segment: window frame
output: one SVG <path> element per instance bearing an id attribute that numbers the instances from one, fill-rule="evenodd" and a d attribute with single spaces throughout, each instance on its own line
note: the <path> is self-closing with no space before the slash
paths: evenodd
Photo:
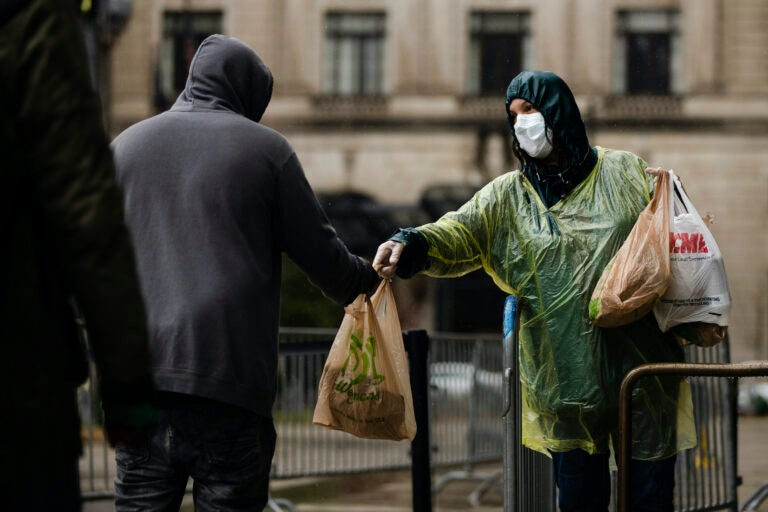
<path id="1" fill-rule="evenodd" d="M 325 29 L 323 33 L 323 61 L 324 71 L 321 90 L 324 95 L 335 97 L 381 97 L 385 91 L 385 83 L 387 28 L 387 13 L 383 11 L 348 11 L 328 10 L 324 15 Z M 338 65 L 345 60 L 340 55 L 345 51 L 352 51 L 354 60 L 351 83 L 345 84 L 343 65 Z M 373 29 L 349 27 L 342 27 L 345 17 L 348 21 L 355 17 L 363 19 L 368 17 Z M 366 52 L 374 52 L 374 58 Z"/>
<path id="2" fill-rule="evenodd" d="M 223 32 L 224 11 L 218 9 L 189 11 L 168 9 L 162 12 L 161 43 L 157 58 L 156 71 L 157 75 L 155 87 L 156 105 L 160 110 L 164 110 L 162 103 L 173 102 L 185 86 L 191 61 L 200 43 L 210 35 Z M 188 56 L 184 59 L 187 63 L 182 65 L 178 53 L 182 51 L 178 47 L 180 40 L 191 35 L 193 43 L 187 48 Z M 211 24 L 212 30 L 200 29 L 199 25 Z M 177 31 L 175 27 L 179 27 L 186 23 L 188 26 Z M 191 28 L 191 32 L 187 35 L 183 32 Z M 197 29 L 193 27 L 195 23 L 199 24 Z M 168 19 L 174 19 L 173 23 L 169 23 Z M 186 68 L 184 72 L 180 72 L 181 68 Z"/>
<path id="3" fill-rule="evenodd" d="M 616 11 L 612 87 L 614 94 L 629 96 L 674 96 L 682 93 L 682 57 L 681 12 L 675 8 L 660 8 L 658 9 L 620 9 Z M 637 87 L 631 75 L 635 67 L 632 63 L 630 42 L 634 38 L 650 41 L 661 36 L 665 37 L 667 48 L 666 88 L 655 90 L 651 87 Z"/>
<path id="4" fill-rule="evenodd" d="M 483 63 L 487 54 L 484 43 L 493 39 L 517 39 L 519 43 L 516 49 L 517 54 L 515 58 L 519 61 L 519 69 L 511 71 L 499 84 L 506 81 L 502 88 L 506 89 L 506 85 L 518 72 L 532 67 L 533 53 L 533 40 L 531 27 L 532 17 L 530 10 L 473 10 L 468 13 L 468 40 L 466 90 L 469 95 L 481 97 L 498 96 L 499 91 L 486 83 Z M 508 16 L 514 19 L 508 26 L 513 28 L 492 28 L 493 20 L 500 16 Z"/>

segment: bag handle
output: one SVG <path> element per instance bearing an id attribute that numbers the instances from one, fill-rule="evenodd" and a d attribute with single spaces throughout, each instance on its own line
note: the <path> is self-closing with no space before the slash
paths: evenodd
<path id="1" fill-rule="evenodd" d="M 701 219 L 703 224 L 706 225 L 690 199 L 686 193 L 680 180 L 673 170 L 668 170 L 669 174 L 672 179 L 673 189 L 683 206 L 686 213 L 693 214 L 696 218 Z"/>
<path id="2" fill-rule="evenodd" d="M 370 296 L 370 300 L 374 308 L 376 307 L 384 294 L 385 290 L 390 286 L 390 280 L 386 279 L 382 279 L 379 284 L 375 292 Z"/>

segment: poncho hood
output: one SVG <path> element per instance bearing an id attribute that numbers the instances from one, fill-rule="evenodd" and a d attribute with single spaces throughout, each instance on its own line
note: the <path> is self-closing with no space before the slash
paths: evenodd
<path id="1" fill-rule="evenodd" d="M 511 127 L 514 131 L 514 124 L 509 113 L 509 107 L 513 99 L 520 98 L 528 101 L 541 112 L 547 124 L 570 151 L 583 157 L 589 145 L 585 127 L 573 94 L 567 84 L 557 75 L 548 71 L 524 71 L 517 75 L 511 82 L 507 89 L 505 100 L 505 111 Z"/>
<path id="2" fill-rule="evenodd" d="M 273 86 L 273 77 L 268 67 L 251 48 L 234 38 L 216 34 L 208 37 L 201 44 L 192 60 L 185 88 L 180 95 L 171 110 L 179 111 L 194 110 L 230 111 L 244 116 L 258 123 L 270 102 Z"/>

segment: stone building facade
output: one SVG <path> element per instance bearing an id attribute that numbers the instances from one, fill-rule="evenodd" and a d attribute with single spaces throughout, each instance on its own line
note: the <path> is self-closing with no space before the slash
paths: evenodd
<path id="1" fill-rule="evenodd" d="M 262 122 L 282 132 L 294 146 L 316 191 L 326 193 L 360 192 L 387 206 L 417 205 L 427 190 L 438 185 L 475 187 L 515 167 L 503 107 L 503 87 L 522 68 L 550 69 L 565 78 L 576 95 L 593 144 L 633 151 L 655 166 L 675 169 L 701 212 L 715 215 L 712 231 L 720 244 L 729 274 L 733 305 L 730 331 L 734 361 L 768 356 L 768 0 L 134 0 L 130 21 L 111 52 L 110 120 L 113 132 L 156 113 L 171 103 L 185 77 L 185 65 L 200 39 L 212 31 L 234 36 L 254 47 L 276 76 L 274 98 Z M 409 327 L 434 328 L 435 314 L 429 307 L 406 317 Z"/>

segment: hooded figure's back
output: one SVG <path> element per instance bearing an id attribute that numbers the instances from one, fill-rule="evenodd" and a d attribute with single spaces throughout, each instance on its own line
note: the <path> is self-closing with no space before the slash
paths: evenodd
<path id="1" fill-rule="evenodd" d="M 186 86 L 171 110 L 130 127 L 112 142 L 119 177 L 125 191 L 127 221 L 136 244 L 138 267 L 148 311 L 156 385 L 159 389 L 205 396 L 268 415 L 274 393 L 281 254 L 285 251 L 329 297 L 345 305 L 364 289 L 362 281 L 375 279 L 375 273 L 367 271 L 365 262 L 348 253 L 321 210 L 292 148 L 280 134 L 258 123 L 271 97 L 272 77 L 268 68 L 249 47 L 235 39 L 217 35 L 205 39 L 192 62 Z"/>
<path id="2" fill-rule="evenodd" d="M 236 39 L 214 34 L 203 41 L 193 59 L 185 87 L 171 110 L 176 111 L 231 111 L 242 115 L 255 122 L 259 122 L 265 111 L 271 98 L 273 83 L 273 78 L 269 69 L 253 50 Z"/>

